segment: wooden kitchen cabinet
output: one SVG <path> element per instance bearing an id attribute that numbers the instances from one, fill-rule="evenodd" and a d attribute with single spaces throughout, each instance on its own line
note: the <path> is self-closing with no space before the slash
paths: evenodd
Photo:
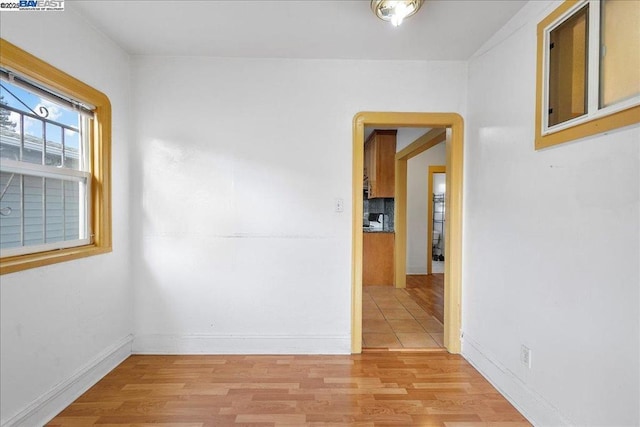
<path id="1" fill-rule="evenodd" d="M 368 191 L 368 198 L 394 198 L 395 184 L 395 166 L 396 140 L 397 130 L 375 130 L 365 142 L 364 159 L 364 183 L 365 187 Z"/>
<path id="2" fill-rule="evenodd" d="M 381 285 L 394 286 L 394 233 L 386 232 L 364 232 L 363 237 L 363 286 Z"/>

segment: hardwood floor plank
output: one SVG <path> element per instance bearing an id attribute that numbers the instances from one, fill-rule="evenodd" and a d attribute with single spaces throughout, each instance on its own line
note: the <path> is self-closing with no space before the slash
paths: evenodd
<path id="1" fill-rule="evenodd" d="M 306 416 L 303 414 L 278 414 L 274 415 L 270 414 L 244 414 L 236 416 L 236 422 L 243 423 L 273 423 L 279 425 L 289 425 L 296 426 L 303 425 L 306 421 Z"/>
<path id="2" fill-rule="evenodd" d="M 54 427 L 97 426 L 109 427 L 140 426 L 179 427 L 246 426 L 328 425 L 375 426 L 502 427 L 521 427 L 529 424 L 505 399 L 460 356 L 441 353 L 376 352 L 358 355 L 326 356 L 131 356 L 46 425 Z"/>
<path id="3" fill-rule="evenodd" d="M 140 423 L 134 424 L 98 424 L 102 427 L 124 427 L 122 426 L 131 427 L 202 427 L 205 425 L 202 423 L 164 423 L 160 424 Z"/>
<path id="4" fill-rule="evenodd" d="M 436 318 L 440 323 L 444 324 L 444 274 L 439 274 L 423 275 L 407 275 L 406 284 L 407 282 L 406 291 L 419 306 L 428 313 Z"/>
<path id="5" fill-rule="evenodd" d="M 54 423 L 53 421 L 48 424 L 51 427 L 81 427 L 89 425 L 94 425 L 100 417 L 96 416 L 91 417 L 73 416 L 69 417 L 63 416 L 58 416 Z"/>

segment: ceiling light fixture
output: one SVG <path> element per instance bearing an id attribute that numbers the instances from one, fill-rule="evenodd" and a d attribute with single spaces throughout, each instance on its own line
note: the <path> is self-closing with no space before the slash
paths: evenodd
<path id="1" fill-rule="evenodd" d="M 416 13 L 420 8 L 424 0 L 371 0 L 371 8 L 377 17 L 385 21 L 389 21 L 395 26 L 399 26 L 405 18 L 409 17 Z"/>

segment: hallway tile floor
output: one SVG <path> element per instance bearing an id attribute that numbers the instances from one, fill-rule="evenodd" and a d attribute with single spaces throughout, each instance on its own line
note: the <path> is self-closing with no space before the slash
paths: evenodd
<path id="1" fill-rule="evenodd" d="M 405 289 L 400 289 L 390 286 L 364 286 L 363 291 L 363 347 L 367 348 L 410 349 L 438 349 L 443 348 L 443 325 L 419 305 Z"/>

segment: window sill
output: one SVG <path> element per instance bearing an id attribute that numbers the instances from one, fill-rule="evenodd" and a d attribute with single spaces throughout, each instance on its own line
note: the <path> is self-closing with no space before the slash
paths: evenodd
<path id="1" fill-rule="evenodd" d="M 640 121 L 640 106 L 636 106 L 610 114 L 606 116 L 592 119 L 552 133 L 545 134 L 537 133 L 535 140 L 535 149 L 538 150 L 550 147 L 567 142 L 594 135 L 635 124 Z M 540 125 L 541 121 L 540 113 L 536 124 Z"/>
<path id="2" fill-rule="evenodd" d="M 112 247 L 102 247 L 94 244 L 85 246 L 57 250 L 18 256 L 4 258 L 0 260 L 0 275 L 12 273 L 29 269 L 68 261 L 101 254 L 112 252 Z"/>

